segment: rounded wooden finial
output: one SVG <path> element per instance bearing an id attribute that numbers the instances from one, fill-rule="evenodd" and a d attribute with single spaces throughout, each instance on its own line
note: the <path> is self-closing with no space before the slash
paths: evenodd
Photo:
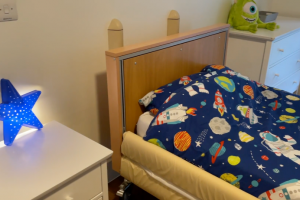
<path id="1" fill-rule="evenodd" d="M 123 30 L 123 27 L 121 22 L 117 19 L 113 19 L 110 24 L 108 28 L 108 30 L 112 30 L 117 31 Z"/>
<path id="2" fill-rule="evenodd" d="M 176 20 L 180 19 L 180 15 L 179 14 L 176 10 L 172 10 L 169 15 L 168 18 L 169 19 Z"/>
<path id="3" fill-rule="evenodd" d="M 172 10 L 169 15 L 168 17 L 167 30 L 167 34 L 168 36 L 171 35 L 179 33 L 180 20 L 180 16 L 178 12 L 174 10 Z"/>
<path id="4" fill-rule="evenodd" d="M 113 19 L 110 24 L 108 28 L 108 45 L 109 49 L 120 48 L 118 47 L 123 47 L 123 28 L 122 24 L 119 20 L 115 19 Z"/>

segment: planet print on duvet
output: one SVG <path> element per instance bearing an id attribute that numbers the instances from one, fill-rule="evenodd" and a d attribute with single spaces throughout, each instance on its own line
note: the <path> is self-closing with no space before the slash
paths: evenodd
<path id="1" fill-rule="evenodd" d="M 243 90 L 245 93 L 251 97 L 251 99 L 254 99 L 254 92 L 252 87 L 248 85 L 245 85 L 243 88 Z"/>
<path id="2" fill-rule="evenodd" d="M 182 152 L 186 151 L 189 148 L 191 144 L 191 136 L 187 133 L 189 132 L 183 131 L 182 131 L 175 134 L 174 139 L 174 145 L 176 149 Z"/>
<path id="3" fill-rule="evenodd" d="M 226 148 L 224 146 L 224 141 L 222 141 L 219 143 L 215 142 L 211 147 L 209 150 L 209 151 L 212 156 L 212 163 L 213 165 L 216 161 L 217 157 L 221 156 L 226 152 Z"/>
<path id="4" fill-rule="evenodd" d="M 147 141 L 153 144 L 166 150 L 166 148 L 160 140 L 156 138 L 152 138 L 154 139 L 150 139 Z"/>
<path id="5" fill-rule="evenodd" d="M 221 175 L 220 178 L 225 181 L 238 188 L 240 188 L 240 182 L 239 182 L 243 177 L 243 175 L 238 175 L 236 176 L 230 173 L 225 173 Z"/>
<path id="6" fill-rule="evenodd" d="M 209 123 L 209 127 L 211 128 L 212 132 L 218 135 L 222 135 L 230 132 L 231 128 L 230 124 L 223 118 L 215 117 L 211 119 Z"/>
<path id="7" fill-rule="evenodd" d="M 234 92 L 235 90 L 235 84 L 232 79 L 230 79 L 224 76 L 219 76 L 214 79 L 217 84 L 221 87 L 228 92 Z"/>
<path id="8" fill-rule="evenodd" d="M 299 101 L 300 99 L 300 98 L 295 96 L 289 95 L 287 95 L 286 98 L 293 101 Z"/>

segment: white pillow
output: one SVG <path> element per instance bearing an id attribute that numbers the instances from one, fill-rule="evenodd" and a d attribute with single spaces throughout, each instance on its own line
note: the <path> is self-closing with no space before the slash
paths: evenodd
<path id="1" fill-rule="evenodd" d="M 145 137 L 146 135 L 146 133 L 150 124 L 154 117 L 151 113 L 151 112 L 148 111 L 148 112 L 143 113 L 139 118 L 137 125 L 137 134 L 142 137 Z"/>

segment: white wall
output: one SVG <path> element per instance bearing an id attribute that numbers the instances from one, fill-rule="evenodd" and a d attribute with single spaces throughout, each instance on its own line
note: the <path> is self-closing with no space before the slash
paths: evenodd
<path id="1" fill-rule="evenodd" d="M 96 141 L 108 147 L 110 146 L 106 73 L 104 51 L 108 49 L 107 34 L 107 27 L 113 18 L 119 19 L 123 24 L 125 45 L 136 43 L 166 35 L 166 19 L 171 9 L 176 9 L 181 15 L 181 25 L 180 32 L 226 21 L 231 4 L 231 0 L 191 0 L 187 1 L 177 0 L 151 0 L 147 1 L 135 0 L 66 0 L 62 1 L 56 0 L 27 0 L 25 1 L 17 1 L 19 20 L 15 22 L 8 22 L 0 23 L 0 78 L 10 79 L 20 93 L 23 94 L 35 89 L 41 90 L 42 94 L 33 110 L 41 121 L 45 123 L 56 120 Z"/>
<path id="2" fill-rule="evenodd" d="M 259 10 L 262 11 L 269 11 L 271 6 L 271 1 L 273 0 L 255 0 L 255 1 L 257 4 Z"/>
<path id="3" fill-rule="evenodd" d="M 279 12 L 279 15 L 286 16 L 295 17 L 299 17 L 300 19 L 300 1 L 298 0 L 257 0 L 257 3 L 260 10 L 264 10 L 273 11 Z"/>
<path id="4" fill-rule="evenodd" d="M 296 17 L 300 17 L 300 1 L 298 0 L 272 0 L 272 4 L 271 8 L 273 12 L 274 11 L 279 12 L 280 15 L 287 16 Z"/>

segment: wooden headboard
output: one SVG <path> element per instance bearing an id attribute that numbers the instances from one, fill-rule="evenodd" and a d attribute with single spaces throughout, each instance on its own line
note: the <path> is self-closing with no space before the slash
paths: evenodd
<path id="1" fill-rule="evenodd" d="M 121 155 L 120 149 L 122 141 L 122 134 L 126 131 L 130 131 L 135 132 L 137 122 L 140 115 L 144 112 L 144 108 L 139 105 L 138 100 L 150 91 L 175 80 L 185 75 L 196 73 L 209 64 L 217 64 L 224 65 L 225 63 L 229 25 L 224 24 L 215 25 L 169 36 L 159 39 L 139 44 L 127 46 L 111 50 L 106 52 L 107 77 L 108 85 L 109 110 L 111 147 L 114 152 L 112 160 L 113 164 L 113 169 L 118 172 L 120 171 Z"/>

